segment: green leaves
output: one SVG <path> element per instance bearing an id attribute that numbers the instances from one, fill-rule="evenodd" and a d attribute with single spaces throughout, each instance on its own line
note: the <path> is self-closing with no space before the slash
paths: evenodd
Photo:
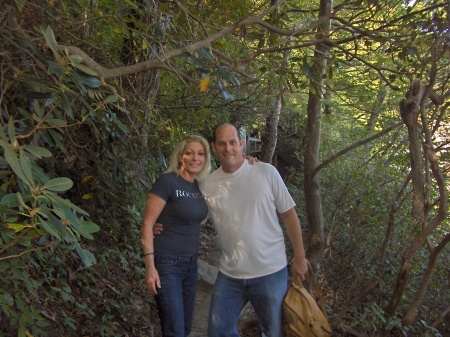
<path id="1" fill-rule="evenodd" d="M 12 118 L 8 126 L 8 135 L 1 127 L 0 136 L 0 145 L 4 157 L 0 157 L 9 169 L 3 177 L 3 181 L 16 181 L 16 192 L 1 194 L 0 206 L 4 219 L 6 228 L 11 230 L 15 233 L 19 233 L 25 230 L 33 230 L 34 235 L 42 236 L 49 235 L 57 240 L 63 240 L 72 244 L 71 249 L 75 249 L 86 266 L 92 265 L 95 261 L 94 256 L 82 248 L 78 242 L 82 237 L 92 240 L 93 234 L 100 229 L 95 223 L 82 219 L 77 214 L 88 217 L 88 212 L 57 194 L 69 191 L 73 186 L 73 181 L 66 177 L 49 178 L 42 170 L 36 161 L 52 157 L 52 153 L 48 149 L 33 145 L 21 144 L 17 138 Z M 28 236 L 24 236 L 15 243 L 27 248 L 30 244 Z M 13 222 L 4 217 L 17 214 L 20 218 Z M 62 125 L 55 119 L 53 123 Z M 47 122 L 52 122 L 50 118 Z"/>
<path id="2" fill-rule="evenodd" d="M 31 166 L 30 162 L 27 157 L 22 152 L 19 159 L 16 153 L 13 148 L 13 145 L 9 144 L 2 140 L 0 140 L 0 145 L 4 151 L 4 157 L 6 161 L 9 165 L 15 174 L 26 184 L 30 187 L 33 187 L 35 184 L 33 177 L 31 173 Z"/>
<path id="3" fill-rule="evenodd" d="M 45 29 L 41 26 L 40 30 L 44 37 L 48 46 L 53 53 L 54 56 L 57 61 L 60 61 L 62 57 L 61 53 L 61 49 L 58 45 L 53 32 L 49 25 Z"/>
<path id="4" fill-rule="evenodd" d="M 73 186 L 73 182 L 69 178 L 65 178 L 64 177 L 60 178 L 56 178 L 48 181 L 43 185 L 43 188 L 52 191 L 61 192 L 69 190 Z"/>

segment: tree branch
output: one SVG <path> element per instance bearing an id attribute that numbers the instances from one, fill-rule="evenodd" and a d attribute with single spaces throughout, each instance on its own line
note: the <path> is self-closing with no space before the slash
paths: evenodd
<path id="1" fill-rule="evenodd" d="M 386 129 L 370 137 L 353 144 L 350 146 L 341 150 L 334 154 L 329 157 L 316 167 L 312 174 L 311 179 L 313 179 L 318 172 L 325 167 L 335 160 L 339 157 L 347 153 L 356 148 L 372 141 L 381 137 L 395 129 L 403 125 L 402 121 L 397 123 L 392 125 Z"/>

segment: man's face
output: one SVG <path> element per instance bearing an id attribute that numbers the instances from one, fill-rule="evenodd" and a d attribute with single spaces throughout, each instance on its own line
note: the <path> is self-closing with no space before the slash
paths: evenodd
<path id="1" fill-rule="evenodd" d="M 238 137 L 236 128 L 231 125 L 226 124 L 221 126 L 216 129 L 216 133 L 215 142 L 211 145 L 217 157 L 221 164 L 223 170 L 228 173 L 231 173 L 237 170 L 242 165 L 244 160 L 242 155 L 243 147 L 243 140 Z"/>

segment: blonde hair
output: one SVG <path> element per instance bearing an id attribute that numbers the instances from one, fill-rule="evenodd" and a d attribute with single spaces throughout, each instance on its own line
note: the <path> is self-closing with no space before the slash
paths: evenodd
<path id="1" fill-rule="evenodd" d="M 196 135 L 190 135 L 182 139 L 176 146 L 172 154 L 169 166 L 164 173 L 174 172 L 179 174 L 179 170 L 180 164 L 179 158 L 185 153 L 187 145 L 190 143 L 195 142 L 201 143 L 204 149 L 205 153 L 205 165 L 203 169 L 199 173 L 197 177 L 199 181 L 207 177 L 211 170 L 211 153 L 209 144 L 206 139 L 200 136 Z"/>

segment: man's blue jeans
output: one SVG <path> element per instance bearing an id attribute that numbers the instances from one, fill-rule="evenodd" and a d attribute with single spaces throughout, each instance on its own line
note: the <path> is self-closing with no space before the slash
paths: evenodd
<path id="1" fill-rule="evenodd" d="M 251 303 L 254 309 L 260 325 L 262 336 L 267 337 L 282 337 L 282 303 L 288 288 L 288 275 L 287 266 L 281 270 L 275 273 L 261 277 L 249 279 L 237 279 L 229 277 L 219 272 L 216 282 L 212 291 L 211 305 L 209 313 L 208 332 L 208 337 L 238 337 L 237 323 L 242 310 L 248 301 Z"/>
<path id="2" fill-rule="evenodd" d="M 164 337 L 174 336 L 175 337 L 188 336 L 192 328 L 192 323 L 195 301 L 198 276 L 197 259 L 197 255 L 186 255 L 170 253 L 155 253 L 155 266 L 158 272 L 161 283 L 161 288 L 157 290 L 158 294 L 155 297 L 161 322 L 161 330 Z"/>

